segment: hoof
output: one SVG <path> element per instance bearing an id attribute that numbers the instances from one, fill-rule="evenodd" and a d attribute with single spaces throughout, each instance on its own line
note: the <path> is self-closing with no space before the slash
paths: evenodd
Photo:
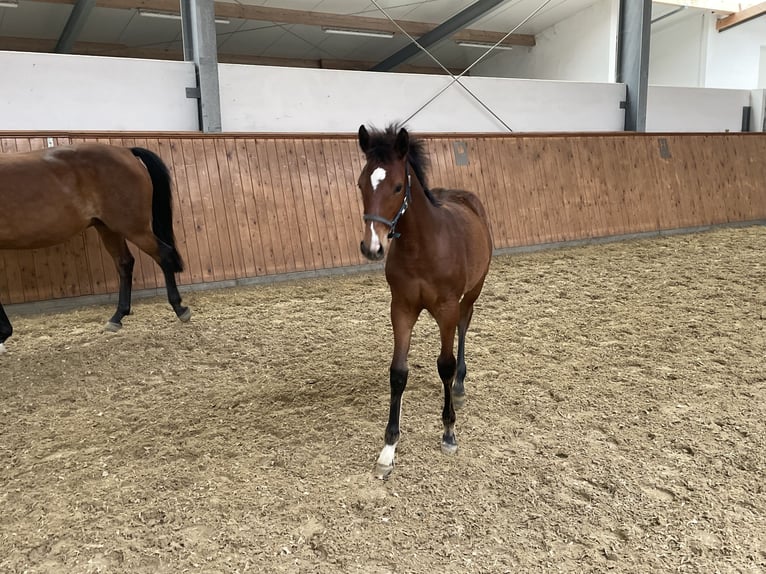
<path id="1" fill-rule="evenodd" d="M 110 321 L 105 325 L 105 331 L 114 333 L 118 331 L 122 328 L 122 324 Z"/>
<path id="2" fill-rule="evenodd" d="M 177 316 L 180 320 L 180 321 L 185 323 L 190 321 L 191 316 L 191 312 L 190 308 L 186 307 L 182 313 Z"/>
<path id="3" fill-rule="evenodd" d="M 7 350 L 4 344 L 2 343 L 0 343 L 0 355 L 1 355 L 7 352 Z"/>
<path id="4" fill-rule="evenodd" d="M 458 446 L 455 435 L 447 436 L 446 434 L 442 436 L 441 448 L 443 453 L 447 455 L 452 455 L 456 453 L 458 449 Z"/>
<path id="5" fill-rule="evenodd" d="M 387 480 L 391 474 L 394 468 L 394 464 L 388 465 L 382 465 L 378 463 L 374 472 L 375 478 L 382 480 Z"/>

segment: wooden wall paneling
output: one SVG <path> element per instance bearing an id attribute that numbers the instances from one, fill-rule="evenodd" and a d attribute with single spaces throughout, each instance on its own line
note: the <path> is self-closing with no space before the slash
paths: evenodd
<path id="1" fill-rule="evenodd" d="M 595 154 L 585 160 L 589 163 L 588 169 L 594 173 L 598 192 L 606 201 L 605 213 L 608 226 L 608 236 L 623 234 L 628 228 L 622 206 L 624 196 L 620 182 L 622 169 L 614 165 L 614 141 L 604 139 L 595 139 Z"/>
<path id="2" fill-rule="evenodd" d="M 231 257 L 231 267 L 227 279 L 247 277 L 246 270 L 243 241 L 247 241 L 246 221 L 242 221 L 245 225 L 244 238 L 241 219 L 244 220 L 243 203 L 240 192 L 238 198 L 234 186 L 234 178 L 225 140 L 221 138 L 207 140 L 208 165 L 212 172 L 214 164 L 216 177 L 212 183 L 213 187 L 218 181 L 218 189 L 216 211 L 216 221 L 220 222 L 222 218 L 225 222 L 226 226 L 222 239 Z"/>
<path id="3" fill-rule="evenodd" d="M 272 168 L 269 158 L 269 148 L 274 142 L 258 139 L 256 143 L 256 149 L 261 167 L 266 201 L 264 202 L 265 214 L 269 222 L 269 226 L 274 238 L 274 245 L 276 257 L 276 273 L 283 273 L 288 272 L 295 268 L 295 261 L 291 243 L 289 225 L 284 213 L 284 198 L 281 187 L 281 177 L 277 169 Z"/>
<path id="4" fill-rule="evenodd" d="M 716 172 L 719 177 L 720 186 L 718 191 L 705 186 L 705 200 L 710 204 L 712 213 L 727 222 L 748 218 L 748 215 L 754 213 L 754 202 L 741 201 L 746 198 L 750 199 L 745 178 L 741 177 L 741 168 L 747 164 L 747 150 L 738 144 L 742 140 L 728 139 L 720 149 L 724 154 L 718 159 Z M 702 160 L 708 162 L 712 161 L 710 149 L 706 149 Z"/>
<path id="5" fill-rule="evenodd" d="M 266 259 L 264 251 L 264 239 L 262 235 L 263 231 L 259 218 L 256 203 L 255 181 L 256 177 L 251 171 L 247 142 L 239 137 L 234 143 L 240 181 L 249 233 L 249 242 L 252 250 L 253 266 L 252 276 L 262 276 L 267 274 Z"/>
<path id="6" fill-rule="evenodd" d="M 314 270 L 315 266 L 302 193 L 295 154 L 293 146 L 288 146 L 285 138 L 279 138 L 274 140 L 276 153 L 275 157 L 282 181 L 282 187 L 285 199 L 285 212 L 290 223 L 290 239 L 295 259 L 294 271 Z"/>
<path id="7" fill-rule="evenodd" d="M 330 251 L 331 247 L 326 240 L 326 228 L 322 203 L 316 184 L 312 179 L 310 172 L 305 139 L 295 139 L 293 143 L 296 162 L 296 174 L 299 180 L 298 187 L 301 191 L 305 215 L 308 226 L 308 231 L 312 257 L 316 269 L 325 269 L 332 266 L 332 257 Z"/>
<path id="8" fill-rule="evenodd" d="M 354 265 L 359 263 L 359 244 L 360 240 L 358 220 L 352 212 L 353 208 L 352 203 L 353 199 L 348 190 L 349 183 L 356 180 L 356 175 L 352 175 L 347 169 L 346 161 L 350 162 L 350 156 L 347 160 L 343 157 L 337 138 L 324 142 L 325 156 L 328 160 L 330 191 L 336 201 L 334 202 L 336 218 L 336 222 L 340 221 L 342 231 L 340 236 L 345 238 L 340 247 L 347 265 Z"/>
<path id="9" fill-rule="evenodd" d="M 203 265 L 200 256 L 201 250 L 198 240 L 198 233 L 192 199 L 190 193 L 190 185 L 186 169 L 182 140 L 169 138 L 167 142 L 168 152 L 166 156 L 173 180 L 174 193 L 174 211 L 180 222 L 177 232 L 177 244 L 185 264 L 185 270 L 180 276 L 181 282 L 191 284 L 204 282 Z"/>
<path id="10" fill-rule="evenodd" d="M 306 139 L 299 139 L 294 142 L 303 197 L 310 228 L 314 230 L 311 235 L 313 258 L 322 269 L 332 268 L 332 251 L 333 247 L 328 240 L 328 230 L 321 193 L 319 188 L 316 174 L 312 172 L 312 167 L 309 158 Z"/>
<path id="11" fill-rule="evenodd" d="M 555 241 L 564 241 L 573 239 L 581 235 L 581 221 L 578 216 L 576 204 L 577 200 L 576 189 L 566 182 L 572 179 L 572 165 L 567 159 L 568 147 L 559 137 L 552 137 L 548 139 L 547 169 L 551 198 L 555 198 L 554 217 L 556 222 L 553 226 Z"/>
<path id="12" fill-rule="evenodd" d="M 311 144 L 313 155 L 314 167 L 313 171 L 316 175 L 327 220 L 329 235 L 328 240 L 333 244 L 333 267 L 347 266 L 352 262 L 346 257 L 347 250 L 343 247 L 348 244 L 348 238 L 338 216 L 339 210 L 335 204 L 343 200 L 334 193 L 329 173 L 329 167 L 327 163 L 323 144 L 320 140 L 312 139 Z M 311 154 L 308 154 L 309 164 L 311 164 Z"/>
<path id="13" fill-rule="evenodd" d="M 633 169 L 634 162 L 641 161 L 644 146 L 633 146 L 633 149 L 626 149 L 626 140 L 622 137 L 613 137 L 601 147 L 605 155 L 601 158 L 604 168 L 604 180 L 612 200 L 612 215 L 615 219 L 616 233 L 631 233 L 643 231 L 642 223 L 637 211 L 636 189 L 643 186 L 636 176 L 639 172 Z M 642 173 L 642 178 L 646 180 L 646 173 Z M 643 166 L 648 169 L 648 165 Z"/>
<path id="14" fill-rule="evenodd" d="M 510 166 L 512 180 L 508 191 L 511 208 L 513 212 L 514 225 L 519 235 L 517 246 L 532 244 L 536 240 L 538 227 L 536 219 L 536 215 L 532 209 L 530 200 L 534 193 L 534 179 L 530 174 L 530 169 L 520 169 L 520 166 L 528 167 L 527 158 L 527 145 L 524 137 L 519 137 L 503 141 L 502 149 L 503 154 L 502 159 L 504 164 Z"/>
<path id="15" fill-rule="evenodd" d="M 590 238 L 599 233 L 606 234 L 605 216 L 600 196 L 596 192 L 595 186 L 588 170 L 581 160 L 587 155 L 589 150 L 587 140 L 576 139 L 572 140 L 567 139 L 567 156 L 570 167 L 567 177 L 567 183 L 571 186 L 570 193 L 577 194 L 577 217 L 582 221 L 588 222 L 584 229 L 576 239 Z"/>
<path id="16" fill-rule="evenodd" d="M 679 175 L 689 167 L 679 158 L 675 161 L 671 158 L 661 158 L 659 147 L 650 141 L 646 141 L 644 145 L 639 147 L 631 166 L 632 185 L 636 188 L 636 195 L 640 217 L 643 223 L 641 231 L 657 231 L 660 227 L 660 221 L 657 207 L 663 203 L 663 196 L 669 196 L 672 188 L 680 184 Z M 647 185 L 648 178 L 659 184 L 657 185 Z M 626 139 L 626 149 L 630 150 L 629 141 Z"/>
<path id="17" fill-rule="evenodd" d="M 210 227 L 215 224 L 212 220 L 208 223 L 212 216 L 210 204 L 211 200 L 208 189 L 209 181 L 206 175 L 206 168 L 201 165 L 198 157 L 203 152 L 193 139 L 182 139 L 181 145 L 184 161 L 184 167 L 194 219 L 194 225 L 199 249 L 202 277 L 203 282 L 212 282 L 222 276 L 220 272 L 216 274 L 215 269 L 220 261 L 220 254 L 217 248 L 217 233 Z"/>
<path id="18" fill-rule="evenodd" d="M 528 167 L 533 175 L 534 179 L 534 195 L 530 198 L 536 215 L 536 220 L 538 224 L 537 235 L 537 242 L 542 243 L 550 243 L 553 239 L 550 228 L 550 221 L 548 181 L 543 162 L 543 158 L 546 151 L 545 146 L 545 142 L 537 139 L 527 139 L 527 142 L 530 147 L 529 163 Z"/>
<path id="19" fill-rule="evenodd" d="M 761 187 L 761 193 L 755 193 L 755 185 L 758 181 L 762 182 L 766 181 L 763 177 L 752 177 L 756 165 L 763 165 L 763 158 L 751 153 L 751 144 L 757 141 L 753 138 L 742 138 L 730 137 L 722 147 L 726 150 L 726 157 L 721 161 L 720 172 L 722 183 L 721 188 L 717 194 L 714 189 L 709 189 L 708 193 L 717 199 L 716 210 L 727 221 L 734 221 L 759 218 L 758 197 L 763 195 Z M 761 169 L 761 176 L 766 175 Z M 759 217 L 763 217 L 762 211 Z"/>
<path id="20" fill-rule="evenodd" d="M 503 200 L 503 190 L 500 182 L 502 177 L 500 173 L 502 166 L 498 161 L 490 141 L 485 138 L 477 138 L 477 150 L 479 154 L 479 171 L 481 178 L 481 188 L 472 191 L 484 199 L 483 203 L 492 222 L 493 232 L 493 243 L 503 246 L 507 246 L 509 237 L 507 212 Z"/>
<path id="21" fill-rule="evenodd" d="M 209 201 L 209 211 L 206 211 L 206 218 L 211 217 L 208 221 L 209 225 L 213 226 L 216 233 L 210 234 L 211 229 L 209 226 L 208 239 L 215 242 L 214 250 L 220 258 L 216 274 L 217 280 L 228 280 L 236 278 L 236 253 L 237 247 L 234 240 L 235 236 L 231 232 L 232 224 L 231 220 L 230 207 L 227 203 L 222 185 L 221 175 L 216 155 L 214 139 L 206 138 L 201 141 L 201 155 L 197 156 L 203 165 L 205 175 L 200 174 L 201 178 L 207 177 L 208 187 L 206 196 Z"/>
<path id="22" fill-rule="evenodd" d="M 361 203 L 356 183 L 362 167 L 358 158 L 359 154 L 355 150 L 359 148 L 349 140 L 335 139 L 334 148 L 337 152 L 340 163 L 342 178 L 339 182 L 339 193 L 342 194 L 345 207 L 347 236 L 351 238 L 348 244 L 349 256 L 353 264 L 363 264 L 365 260 L 359 248 L 359 243 L 361 239 L 363 207 Z"/>
<path id="23" fill-rule="evenodd" d="M 238 277 L 253 277 L 257 275 L 255 249 L 260 243 L 260 239 L 254 244 L 253 235 L 250 225 L 251 218 L 246 200 L 245 188 L 242 175 L 244 167 L 240 165 L 237 145 L 237 141 L 232 138 L 227 138 L 220 141 L 220 146 L 216 145 L 219 157 L 219 165 L 225 161 L 227 168 L 227 177 L 230 185 L 234 208 L 237 214 L 237 228 L 238 240 L 241 250 L 241 267 Z"/>
<path id="24" fill-rule="evenodd" d="M 295 217 L 289 176 L 282 167 L 275 139 L 269 139 L 264 142 L 263 149 L 266 153 L 266 161 L 271 174 L 275 204 L 275 209 L 272 216 L 278 225 L 286 264 L 285 271 L 305 270 L 305 266 L 299 235 L 299 230 Z"/>
<path id="25" fill-rule="evenodd" d="M 280 265 L 284 268 L 284 260 L 282 255 L 278 230 L 271 214 L 273 202 L 271 194 L 270 173 L 261 166 L 255 141 L 248 139 L 245 144 L 253 189 L 253 202 L 256 212 L 256 221 L 259 233 L 262 241 L 263 261 L 264 270 L 266 274 L 275 274 Z"/>
<path id="26" fill-rule="evenodd" d="M 492 141 L 493 154 L 498 176 L 498 188 L 495 192 L 501 196 L 501 204 L 507 227 L 507 235 L 505 243 L 500 245 L 495 242 L 494 248 L 509 247 L 519 245 L 519 222 L 516 210 L 516 182 L 514 178 L 515 162 L 509 152 L 506 139 L 497 139 Z"/>
<path id="27" fill-rule="evenodd" d="M 742 171 L 739 175 L 739 184 L 734 191 L 748 207 L 744 212 L 748 220 L 759 220 L 766 219 L 766 171 L 766 162 L 764 158 L 766 154 L 766 146 L 760 137 L 750 137 L 739 142 L 739 150 L 736 156 L 742 161 L 737 168 Z"/>
<path id="28" fill-rule="evenodd" d="M 429 187 L 436 187 L 433 182 L 446 182 L 452 179 L 448 174 L 446 152 L 449 143 L 443 138 L 432 138 L 426 141 L 430 166 L 427 173 L 427 183 Z M 451 184 L 444 187 L 454 187 Z"/>

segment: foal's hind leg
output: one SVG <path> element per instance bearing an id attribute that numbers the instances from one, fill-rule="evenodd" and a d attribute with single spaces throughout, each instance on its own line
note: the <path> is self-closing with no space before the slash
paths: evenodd
<path id="1" fill-rule="evenodd" d="M 121 321 L 123 317 L 130 314 L 133 271 L 135 260 L 127 245 L 125 238 L 121 235 L 107 228 L 104 224 L 99 222 L 95 226 L 107 250 L 113 258 L 119 275 L 119 292 L 117 308 L 115 313 L 106 325 L 107 331 L 116 332 L 122 327 Z"/>
<path id="2" fill-rule="evenodd" d="M 464 295 L 460 303 L 460 317 L 457 328 L 458 334 L 458 345 L 457 368 L 455 380 L 452 387 L 452 392 L 455 409 L 463 406 L 465 399 L 465 390 L 464 383 L 467 371 L 465 359 L 465 338 L 472 318 L 474 303 L 481 291 L 483 285 L 481 285 Z"/>
<path id="3" fill-rule="evenodd" d="M 12 326 L 1 303 L 0 304 L 0 354 L 6 353 L 6 349 L 4 343 L 11 335 L 13 331 Z"/>
<path id="4" fill-rule="evenodd" d="M 444 403 L 442 417 L 444 432 L 442 439 L 442 451 L 446 454 L 452 454 L 456 452 L 458 447 L 455 432 L 456 417 L 454 408 L 452 387 L 456 372 L 456 360 L 454 354 L 454 344 L 455 332 L 459 316 L 459 310 L 458 303 L 444 305 L 434 316 L 439 327 L 441 339 L 441 351 L 437 361 L 437 368 L 444 387 Z"/>

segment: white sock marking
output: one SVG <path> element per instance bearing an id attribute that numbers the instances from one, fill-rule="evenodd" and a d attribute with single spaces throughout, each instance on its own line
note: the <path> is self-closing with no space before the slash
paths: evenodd
<path id="1" fill-rule="evenodd" d="M 370 177 L 372 187 L 374 192 L 378 186 L 386 177 L 386 170 L 381 167 L 377 167 L 372 173 Z"/>
<path id="2" fill-rule="evenodd" d="M 395 455 L 395 450 L 398 443 L 391 445 L 385 445 L 380 454 L 377 462 L 379 466 L 387 468 L 393 466 Z"/>
<path id="3" fill-rule="evenodd" d="M 3 343 L 0 343 L 0 355 L 6 352 L 7 350 Z"/>

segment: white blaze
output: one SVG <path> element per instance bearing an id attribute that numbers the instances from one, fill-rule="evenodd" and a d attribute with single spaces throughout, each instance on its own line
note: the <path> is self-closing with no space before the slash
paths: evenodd
<path id="1" fill-rule="evenodd" d="M 371 231 L 370 250 L 372 253 L 376 253 L 380 249 L 381 245 L 379 238 L 374 228 L 374 225 L 371 221 L 370 226 Z"/>
<path id="2" fill-rule="evenodd" d="M 370 177 L 372 187 L 374 192 L 378 186 L 386 177 L 386 170 L 381 167 L 377 167 L 372 173 Z"/>

